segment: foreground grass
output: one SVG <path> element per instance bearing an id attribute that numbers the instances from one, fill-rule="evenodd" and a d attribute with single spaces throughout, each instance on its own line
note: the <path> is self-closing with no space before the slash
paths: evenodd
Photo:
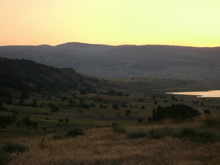
<path id="1" fill-rule="evenodd" d="M 13 140 L 14 143 L 25 144 L 29 150 L 21 154 L 15 153 L 10 155 L 10 158 L 7 164 L 12 165 L 30 164 L 35 165 L 43 165 L 54 164 L 58 165 L 87 164 L 93 165 L 102 164 L 112 165 L 113 164 L 131 165 L 135 164 L 166 165 L 185 165 L 220 164 L 220 160 L 219 156 L 220 152 L 220 143 L 219 138 L 218 125 L 214 127 L 215 126 L 204 125 L 208 120 L 203 120 L 195 122 L 190 122 L 175 124 L 168 124 L 164 126 L 166 124 L 128 126 L 124 128 L 92 128 L 85 130 L 83 134 L 79 134 L 75 137 L 62 138 L 55 140 L 51 134 L 43 137 L 23 138 Z M 215 133 L 215 141 L 196 141 L 196 138 L 202 135 L 208 138 Z"/>

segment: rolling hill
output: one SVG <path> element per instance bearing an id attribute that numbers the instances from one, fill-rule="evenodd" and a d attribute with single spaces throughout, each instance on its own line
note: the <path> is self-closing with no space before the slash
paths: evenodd
<path id="1" fill-rule="evenodd" d="M 208 48 L 187 47 L 179 46 L 149 45 L 138 46 L 132 45 L 115 46 L 87 44 L 81 43 L 68 43 L 55 46 L 44 45 L 36 46 L 0 46 L 0 57 L 19 59 L 28 59 L 48 65 L 58 67 L 69 67 L 74 68 L 77 72 L 101 78 L 117 78 L 140 77 L 148 77 L 171 78 L 179 79 L 202 80 L 218 80 L 220 72 L 220 47 Z"/>

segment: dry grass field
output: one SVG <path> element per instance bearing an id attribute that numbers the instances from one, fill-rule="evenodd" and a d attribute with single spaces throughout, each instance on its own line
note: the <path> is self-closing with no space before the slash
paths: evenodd
<path id="1" fill-rule="evenodd" d="M 110 165 L 135 165 L 133 164 L 147 165 L 216 165 L 220 164 L 219 118 L 208 118 L 204 117 L 196 120 L 180 123 L 172 123 L 168 121 L 158 124 L 127 126 L 123 128 L 114 128 L 110 127 L 106 128 L 91 128 L 84 130 L 84 135 L 68 138 L 63 138 L 55 140 L 52 135 L 29 137 L 10 140 L 14 143 L 22 144 L 28 147 L 28 151 L 21 153 L 12 153 L 7 163 L 9 165 L 88 165 L 103 165 L 101 164 Z M 197 139 L 191 139 L 186 137 L 166 135 L 162 136 L 153 136 L 155 137 L 143 136 L 129 137 L 132 133 L 143 132 L 147 133 L 151 130 L 164 130 L 169 129 L 171 133 L 177 132 L 189 127 L 199 131 L 208 131 L 218 136 L 213 142 L 207 135 L 208 141 L 197 141 Z M 207 126 L 207 120 L 214 121 L 218 122 Z M 194 138 L 192 133 L 190 138 Z"/>

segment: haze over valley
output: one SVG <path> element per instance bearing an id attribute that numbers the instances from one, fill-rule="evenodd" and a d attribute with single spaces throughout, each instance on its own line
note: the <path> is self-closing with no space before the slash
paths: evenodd
<path id="1" fill-rule="evenodd" d="M 68 67 L 74 68 L 77 72 L 100 78 L 118 78 L 141 77 L 150 77 L 183 79 L 196 80 L 209 80 L 214 81 L 219 80 L 220 68 L 220 47 L 216 47 L 210 48 L 206 47 L 202 48 L 196 47 L 172 46 L 160 45 L 141 45 L 143 46 L 129 45 L 115 46 L 77 43 L 68 43 L 55 46 L 44 45 L 36 46 L 0 46 L 0 57 L 3 57 L 17 59 L 29 59 L 41 63 L 61 68 Z"/>

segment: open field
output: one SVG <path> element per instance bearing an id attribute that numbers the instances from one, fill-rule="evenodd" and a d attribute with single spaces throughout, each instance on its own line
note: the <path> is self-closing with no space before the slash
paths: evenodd
<path id="1" fill-rule="evenodd" d="M 78 94 L 73 96 L 69 93 L 64 93 L 58 97 L 42 98 L 33 96 L 22 100 L 18 99 L 14 99 L 8 104 L 4 103 L 3 106 L 7 110 L 1 111 L 1 115 L 8 116 L 16 114 L 16 123 L 0 129 L 1 136 L 0 141 L 2 146 L 9 142 L 26 146 L 28 150 L 22 153 L 13 153 L 7 156 L 1 155 L 2 159 L 5 159 L 6 164 L 13 165 L 38 164 L 42 165 L 55 164 L 63 165 L 78 164 L 148 164 L 157 165 L 161 164 L 178 165 L 188 164 L 193 165 L 211 164 L 216 165 L 220 163 L 219 155 L 220 153 L 220 143 L 219 139 L 220 135 L 220 122 L 219 109 L 220 105 L 219 98 L 209 98 L 203 99 L 190 96 L 180 96 L 166 95 L 162 93 L 158 93 L 151 95 L 142 95 L 132 94 L 124 96 L 98 94 L 90 94 L 82 95 Z M 152 110 L 159 106 L 167 106 L 173 104 L 183 104 L 188 105 L 196 109 L 200 108 L 204 110 L 209 110 L 212 115 L 202 115 L 194 119 L 190 119 L 183 122 L 178 122 L 170 120 L 166 120 L 161 122 L 149 123 L 148 119 L 152 114 Z M 65 136 L 68 131 L 75 128 L 79 128 L 83 130 L 84 134 L 76 137 L 67 138 Z M 34 123 L 38 123 L 36 127 L 22 124 L 25 118 Z M 185 130 L 191 133 L 184 135 Z M 142 122 L 138 122 L 140 118 Z M 126 113 L 128 109 L 130 112 Z"/>
<path id="2" fill-rule="evenodd" d="M 47 99 L 43 98 L 35 98 L 31 97 L 27 99 L 19 100 L 21 99 L 14 99 L 8 104 L 4 103 L 3 106 L 8 110 L 1 111 L 1 115 L 9 115 L 16 114 L 16 121 L 18 122 L 27 117 L 32 121 L 37 122 L 37 126 L 35 129 L 31 128 L 24 128 L 14 124 L 8 127 L 7 130 L 14 130 L 23 132 L 28 131 L 47 133 L 58 129 L 61 127 L 74 127 L 74 126 L 87 128 L 92 127 L 105 127 L 112 126 L 112 123 L 116 123 L 122 125 L 133 125 L 137 123 L 138 119 L 142 119 L 144 124 L 152 114 L 152 110 L 159 106 L 166 106 L 174 104 L 184 104 L 192 107 L 196 109 L 209 110 L 213 115 L 219 113 L 220 105 L 220 98 L 197 98 L 193 96 L 179 96 L 167 95 L 160 93 L 161 94 L 149 95 L 139 95 L 133 94 L 126 96 L 116 96 L 91 94 L 71 96 L 70 94 L 64 94 L 60 96 Z M 53 109 L 52 105 L 57 108 L 58 109 Z"/>
<path id="3" fill-rule="evenodd" d="M 219 127 L 220 129 L 219 120 L 219 116 L 213 117 L 201 117 L 195 120 L 182 123 L 171 123 L 167 122 L 158 124 L 152 124 L 148 125 L 138 124 L 131 126 L 120 127 L 90 128 L 84 130 L 84 135 L 68 138 L 54 139 L 54 134 L 50 134 L 30 137 L 23 137 L 11 140 L 11 142 L 25 145 L 28 149 L 27 151 L 21 154 L 17 153 L 11 154 L 8 163 L 10 165 L 30 164 L 34 165 L 42 164 L 40 165 L 57 164 L 61 165 L 80 164 L 89 164 L 93 165 L 102 164 L 110 164 L 108 165 L 117 164 L 148 164 L 157 165 L 161 164 L 178 165 L 183 165 L 187 164 L 194 165 L 211 164 L 216 165 L 220 163 L 219 154 L 220 154 Z M 214 135 L 213 137 L 209 136 L 204 136 L 204 138 L 192 139 L 180 133 L 182 135 L 170 135 L 173 133 L 178 133 L 185 129 L 193 129 L 207 134 Z M 129 136 L 138 132 L 143 132 L 148 133 L 153 131 L 159 131 L 157 136 L 137 136 Z M 208 120 L 218 120 L 218 124 L 210 126 L 205 122 Z M 166 134 L 162 134 L 162 130 L 168 130 L 172 133 Z"/>

